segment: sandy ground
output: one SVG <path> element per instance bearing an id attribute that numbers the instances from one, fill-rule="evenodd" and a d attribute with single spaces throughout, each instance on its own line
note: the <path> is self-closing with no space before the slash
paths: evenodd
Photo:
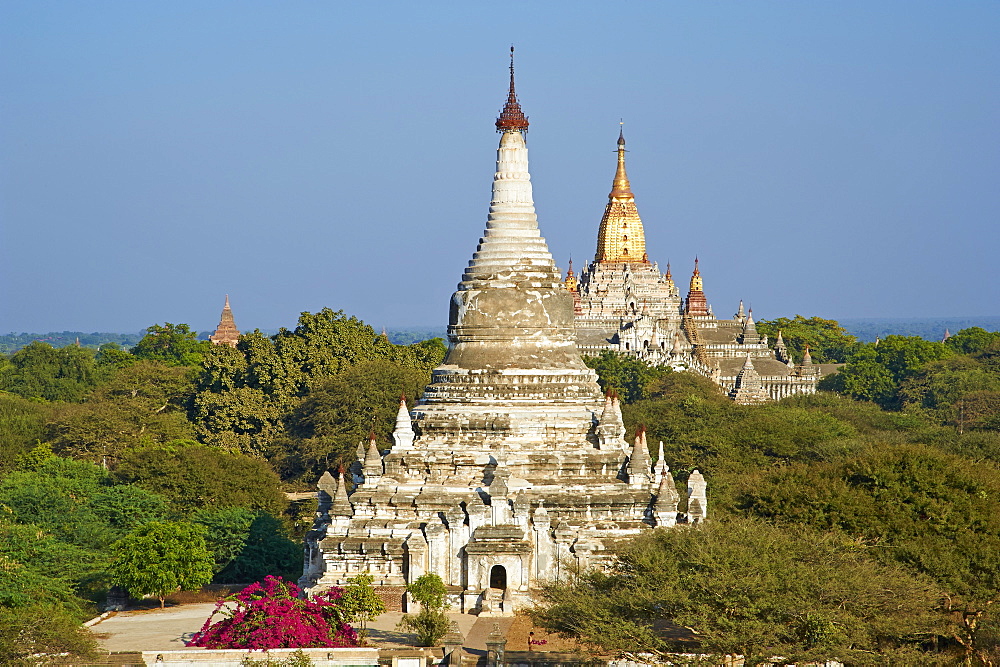
<path id="1" fill-rule="evenodd" d="M 215 607 L 215 603 L 195 603 L 160 609 L 155 609 L 120 612 L 102 621 L 91 628 L 105 649 L 110 652 L 168 650 L 180 650 L 185 648 L 184 642 L 200 629 Z M 403 614 L 395 612 L 387 612 L 369 624 L 368 639 L 371 644 L 386 647 L 416 646 L 412 634 L 396 630 L 396 625 Z M 466 614 L 449 614 L 450 618 L 458 622 L 463 635 L 467 638 L 478 617 Z"/>
<path id="2" fill-rule="evenodd" d="M 185 648 L 184 640 L 188 639 L 200 629 L 215 607 L 215 603 L 197 603 L 162 609 L 119 612 L 90 628 L 108 652 L 132 651 L 181 650 Z"/>

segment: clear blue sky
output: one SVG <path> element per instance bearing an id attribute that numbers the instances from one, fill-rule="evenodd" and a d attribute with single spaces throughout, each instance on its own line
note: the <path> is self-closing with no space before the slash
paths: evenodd
<path id="1" fill-rule="evenodd" d="M 571 254 L 578 267 L 594 255 L 597 229 L 612 179 L 619 117 L 625 118 L 631 176 L 652 259 L 671 263 L 684 287 L 695 254 L 701 257 L 707 295 L 718 314 L 732 314 L 740 297 L 752 302 L 756 316 L 894 317 L 1000 315 L 998 264 L 1000 209 L 1000 2 L 985 2 L 351 2 L 59 2 L 8 0 L 0 4 L 0 331 L 134 331 L 164 320 L 214 328 L 225 292 L 230 294 L 240 328 L 293 326 L 299 312 L 327 306 L 360 316 L 374 326 L 443 325 L 447 303 L 485 225 L 497 139 L 492 123 L 505 95 L 508 46 L 517 44 L 519 94 L 530 121 L 531 167 L 540 225 L 561 268 Z"/>

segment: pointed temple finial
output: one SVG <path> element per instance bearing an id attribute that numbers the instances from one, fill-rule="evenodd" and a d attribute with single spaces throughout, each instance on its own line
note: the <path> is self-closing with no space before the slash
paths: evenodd
<path id="1" fill-rule="evenodd" d="M 526 132 L 528 128 L 529 123 L 521 108 L 516 96 L 514 74 L 514 47 L 511 45 L 510 79 L 508 97 L 504 107 L 501 112 L 495 124 L 498 132 L 504 132 L 513 131 Z"/>
<path id="2" fill-rule="evenodd" d="M 623 122 L 617 144 L 618 162 L 613 188 L 609 196 L 612 198 L 634 198 L 626 171 L 625 158 L 626 149 L 623 133 Z"/>
<path id="3" fill-rule="evenodd" d="M 648 264 L 643 224 L 636 207 L 635 200 L 626 171 L 625 156 L 626 151 L 622 122 L 617 143 L 617 168 L 607 206 L 599 229 L 596 261 L 607 263 L 639 263 Z"/>

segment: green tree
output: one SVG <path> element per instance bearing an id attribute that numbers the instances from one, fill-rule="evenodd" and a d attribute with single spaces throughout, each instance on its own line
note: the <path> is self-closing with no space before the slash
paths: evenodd
<path id="1" fill-rule="evenodd" d="M 199 435 L 204 441 L 255 453 L 267 452 L 274 439 L 284 433 L 286 419 L 307 395 L 329 379 L 357 364 L 377 360 L 385 360 L 403 367 L 428 369 L 438 364 L 444 356 L 441 341 L 426 341 L 409 346 L 394 345 L 356 318 L 346 316 L 343 312 L 324 309 L 318 313 L 303 313 L 295 330 L 282 329 L 270 339 L 257 331 L 244 335 L 235 349 L 217 345 L 206 354 L 204 368 L 192 406 L 192 420 L 198 425 Z"/>
<path id="2" fill-rule="evenodd" d="M 813 316 L 809 318 L 798 315 L 791 319 L 782 317 L 774 320 L 762 320 L 756 324 L 759 332 L 768 336 L 769 340 L 774 341 L 780 331 L 787 348 L 795 359 L 802 359 L 806 345 L 810 346 L 810 353 L 815 363 L 827 363 L 844 362 L 856 349 L 858 345 L 857 338 L 849 333 L 836 321 Z"/>
<path id="3" fill-rule="evenodd" d="M 791 526 L 806 525 L 824 531 L 837 530 L 863 544 L 871 544 L 870 554 L 886 563 L 897 563 L 936 580 L 947 594 L 947 605 L 957 622 L 954 637 L 969 657 L 985 651 L 982 634 L 998 628 L 995 607 L 1000 597 L 1000 467 L 985 461 L 975 461 L 920 444 L 888 445 L 880 443 L 841 460 L 761 471 L 745 480 L 738 504 L 746 512 Z"/>
<path id="4" fill-rule="evenodd" d="M 293 579 L 301 575 L 303 554 L 301 545 L 288 539 L 280 521 L 267 513 L 257 513 L 250 525 L 242 548 L 239 553 L 216 577 L 220 583 L 245 583 L 261 580 L 270 575 Z"/>
<path id="5" fill-rule="evenodd" d="M 135 363 L 138 359 L 116 342 L 107 342 L 99 346 L 99 351 L 96 357 L 96 362 L 99 368 L 121 368 Z"/>
<path id="6" fill-rule="evenodd" d="M 865 344 L 847 359 L 847 365 L 839 372 L 824 379 L 820 384 L 821 388 L 836 391 L 857 398 L 876 402 L 888 409 L 898 409 L 903 403 L 898 391 L 901 383 L 912 376 L 927 363 L 944 359 L 955 353 L 943 343 L 927 341 L 917 336 L 908 337 L 891 335 L 877 343 Z"/>
<path id="7" fill-rule="evenodd" d="M 32 667 L 52 661 L 79 664 L 88 663 L 97 657 L 97 643 L 89 631 L 80 625 L 80 618 L 62 606 L 44 602 L 36 602 L 29 605 L 13 608 L 0 606 L 0 657 L 5 665 L 16 667 Z"/>
<path id="8" fill-rule="evenodd" d="M 12 394 L 0 393 L 0 475 L 12 467 L 18 457 L 26 454 L 39 443 L 44 436 L 45 424 L 51 417 L 52 407 L 37 401 L 28 400 Z"/>
<path id="9" fill-rule="evenodd" d="M 0 481 L 0 504 L 7 509 L 9 518 L 18 523 L 38 526 L 64 542 L 95 550 L 104 549 L 132 528 L 144 522 L 160 518 L 164 514 L 165 500 L 149 491 L 126 485 L 115 485 L 106 470 L 86 462 L 53 457 L 43 461 L 35 470 L 15 471 Z"/>
<path id="10" fill-rule="evenodd" d="M 758 664 L 777 654 L 790 661 L 837 658 L 847 662 L 913 654 L 910 650 L 938 630 L 940 592 L 931 581 L 895 566 L 876 563 L 849 541 L 800 528 L 776 528 L 756 520 L 714 521 L 692 530 L 651 530 L 622 548 L 612 572 L 584 572 L 574 585 L 552 585 L 545 590 L 543 607 L 535 613 L 537 621 L 550 629 L 583 639 L 607 650 L 648 651 L 661 652 L 680 648 L 657 629 L 662 623 L 692 630 L 702 652 L 743 655 L 748 666 Z"/>
<path id="11" fill-rule="evenodd" d="M 194 429 L 187 419 L 185 405 L 193 390 L 193 376 L 190 368 L 168 366 L 161 362 L 140 361 L 113 371 L 107 383 L 93 391 L 87 402 L 61 408 L 46 427 L 46 437 L 56 452 L 103 463 L 113 463 L 129 449 L 193 437 Z"/>
<path id="12" fill-rule="evenodd" d="M 979 355 L 993 350 L 1000 346 L 1000 332 L 990 332 L 980 327 L 972 327 L 961 330 L 943 342 L 946 346 L 957 353 L 967 355 Z"/>
<path id="13" fill-rule="evenodd" d="M 652 366 L 645 362 L 624 354 L 611 351 L 604 351 L 595 357 L 584 357 L 584 362 L 598 373 L 599 384 L 604 391 L 617 391 L 624 402 L 629 403 L 648 397 L 648 386 L 672 372 L 670 368 Z"/>
<path id="14" fill-rule="evenodd" d="M 150 522 L 134 530 L 113 546 L 115 557 L 110 566 L 112 582 L 137 595 L 153 595 L 159 599 L 162 609 L 165 605 L 165 597 L 176 590 L 197 590 L 211 581 L 213 558 L 206 546 L 203 527 L 175 522 Z"/>
<path id="15" fill-rule="evenodd" d="M 974 396 L 1000 393 L 1000 375 L 991 373 L 972 357 L 961 355 L 939 361 L 929 362 L 914 372 L 900 384 L 899 395 L 904 406 L 918 406 L 931 410 L 942 423 L 952 423 L 962 429 L 966 426 L 965 400 Z M 977 419 L 987 418 L 991 415 L 974 415 L 971 420 L 975 425 Z"/>
<path id="16" fill-rule="evenodd" d="M 293 439 L 277 440 L 271 446 L 270 459 L 282 470 L 308 478 L 311 483 L 325 470 L 353 462 L 357 445 L 373 429 L 381 442 L 390 442 L 401 394 L 407 396 L 409 405 L 413 405 L 430 379 L 430 370 L 404 366 L 390 360 L 379 359 L 361 362 L 346 369 L 319 385 L 288 418 L 288 428 Z"/>
<path id="17" fill-rule="evenodd" d="M 214 569 L 216 573 L 220 572 L 241 554 L 247 541 L 256 513 L 243 507 L 207 507 L 193 512 L 191 519 L 193 523 L 203 526 L 206 530 L 206 545 L 213 554 L 215 561 Z"/>
<path id="18" fill-rule="evenodd" d="M 47 343 L 34 341 L 14 354 L 0 376 L 0 388 L 23 397 L 58 401 L 81 401 L 87 394 L 99 381 L 93 350 L 72 345 L 57 349 Z"/>
<path id="19" fill-rule="evenodd" d="M 136 359 L 160 362 L 170 366 L 199 366 L 205 354 L 212 346 L 210 342 L 197 340 L 197 332 L 191 331 L 189 325 L 165 322 L 162 326 L 155 324 L 146 329 L 147 333 L 130 351 Z"/>
<path id="20" fill-rule="evenodd" d="M 367 635 L 367 624 L 386 611 L 385 603 L 378 595 L 373 586 L 374 577 L 369 574 L 360 574 L 348 579 L 347 585 L 339 602 L 346 623 L 356 626 L 360 639 L 364 640 Z"/>
<path id="21" fill-rule="evenodd" d="M 449 606 L 446 602 L 447 588 L 437 573 L 425 573 L 406 586 L 407 593 L 412 599 L 420 604 L 421 608 L 417 614 L 404 614 L 398 625 L 399 628 L 411 630 L 416 634 L 418 643 L 422 646 L 435 646 L 448 631 L 450 624 L 446 612 Z"/>
<path id="22" fill-rule="evenodd" d="M 280 487 L 280 480 L 267 463 L 262 459 L 189 441 L 175 441 L 161 446 L 152 446 L 126 452 L 114 471 L 115 478 L 121 483 L 134 484 L 164 497 L 174 511 L 185 514 L 207 507 L 240 507 L 280 515 L 287 503 Z"/>

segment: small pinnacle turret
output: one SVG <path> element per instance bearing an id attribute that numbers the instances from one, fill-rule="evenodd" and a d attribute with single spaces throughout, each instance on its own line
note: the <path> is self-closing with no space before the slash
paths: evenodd
<path id="1" fill-rule="evenodd" d="M 407 407 L 405 395 L 401 395 L 394 430 L 392 434 L 394 441 L 396 450 L 412 449 L 415 436 L 408 408 Z"/>
<path id="2" fill-rule="evenodd" d="M 792 362 L 782 335 L 782 331 L 779 329 L 776 339 L 774 349 L 776 359 L 781 362 L 787 365 L 794 366 Z"/>
<path id="3" fill-rule="evenodd" d="M 687 510 L 688 520 L 691 523 L 702 523 L 707 517 L 707 498 L 706 494 L 707 486 L 705 479 L 699 470 L 695 469 L 688 478 L 688 506 Z"/>
<path id="4" fill-rule="evenodd" d="M 369 445 L 364 458 L 363 469 L 365 484 L 370 485 L 377 484 L 384 472 L 384 466 L 381 454 L 377 448 L 375 432 L 371 431 L 369 435 Z"/>
<path id="5" fill-rule="evenodd" d="M 752 314 L 752 309 L 750 309 L 748 314 L 743 321 L 743 327 L 740 335 L 737 340 L 741 344 L 756 344 L 761 342 L 761 338 L 756 329 L 755 323 Z"/>
<path id="6" fill-rule="evenodd" d="M 657 527 L 671 527 L 676 525 L 678 507 L 681 495 L 677 492 L 672 475 L 667 467 L 657 486 L 656 498 L 653 505 L 653 513 Z"/>
<path id="7" fill-rule="evenodd" d="M 640 427 L 635 437 L 634 444 L 627 466 L 627 472 L 629 485 L 634 488 L 650 486 L 652 471 L 652 464 L 647 443 L 645 425 Z"/>

